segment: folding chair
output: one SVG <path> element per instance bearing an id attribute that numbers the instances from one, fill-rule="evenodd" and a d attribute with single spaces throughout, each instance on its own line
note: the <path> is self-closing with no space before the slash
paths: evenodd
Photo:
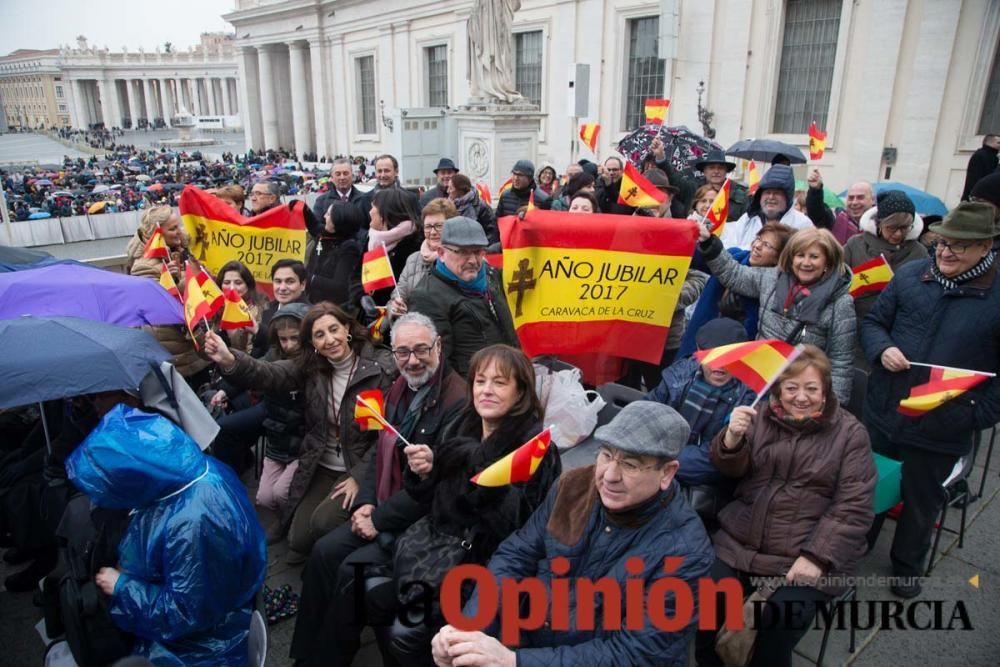
<path id="1" fill-rule="evenodd" d="M 833 605 L 835 610 L 839 605 L 846 605 L 848 602 L 856 600 L 857 590 L 856 586 L 852 586 L 830 601 L 828 604 Z M 833 627 L 831 623 L 826 623 L 824 629 L 823 636 L 819 653 L 815 664 L 819 667 L 823 667 L 823 661 L 830 633 Z M 855 650 L 855 629 L 854 624 L 848 622 L 850 635 L 849 648 L 849 653 L 853 654 Z M 849 613 L 848 610 L 843 613 Z"/>
<path id="2" fill-rule="evenodd" d="M 961 459 L 962 466 L 958 474 L 945 484 L 945 500 L 939 518 L 938 526 L 932 548 L 930 552 L 925 576 L 929 576 L 935 564 L 935 558 L 943 531 L 947 530 L 952 533 L 957 532 L 945 527 L 945 523 L 949 507 L 959 507 L 961 511 L 960 527 L 957 533 L 959 537 L 958 547 L 963 549 L 968 505 L 975 499 L 970 490 L 968 478 L 972 470 L 978 447 L 978 439 L 977 437 L 972 454 Z"/>

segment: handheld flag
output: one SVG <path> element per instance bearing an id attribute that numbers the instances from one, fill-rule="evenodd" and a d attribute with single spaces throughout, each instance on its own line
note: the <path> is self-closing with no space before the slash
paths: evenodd
<path id="1" fill-rule="evenodd" d="M 185 320 L 196 349 L 199 349 L 195 333 L 195 328 L 198 321 L 207 318 L 210 313 L 210 308 L 189 262 L 185 268 L 185 289 L 183 301 Z"/>
<path id="2" fill-rule="evenodd" d="M 818 130 L 814 120 L 808 129 L 810 158 L 812 160 L 818 160 L 822 158 L 825 150 L 826 140 L 827 134 Z"/>
<path id="3" fill-rule="evenodd" d="M 373 430 L 382 430 L 384 421 L 384 398 L 380 388 L 361 392 L 356 395 L 354 419 L 364 431 Z"/>
<path id="4" fill-rule="evenodd" d="M 645 178 L 630 162 L 626 161 L 621 182 L 618 203 L 627 205 L 636 208 L 652 208 L 658 206 L 666 201 L 665 194 Z"/>
<path id="5" fill-rule="evenodd" d="M 534 193 L 534 189 L 529 194 L 527 206 L 527 211 L 529 212 L 537 209 L 535 202 Z"/>
<path id="6" fill-rule="evenodd" d="M 201 266 L 197 278 L 198 283 L 209 305 L 209 313 L 208 318 L 213 316 L 225 305 L 225 298 L 222 291 L 208 272 Z"/>
<path id="7" fill-rule="evenodd" d="M 244 328 L 252 328 L 254 324 L 252 317 L 246 303 L 238 293 L 232 289 L 224 289 L 224 295 L 225 301 L 220 323 L 220 328 L 224 330 L 234 330 Z"/>
<path id="8" fill-rule="evenodd" d="M 939 366 L 933 366 L 930 375 L 929 382 L 912 387 L 908 398 L 902 400 L 896 410 L 905 416 L 916 417 L 921 416 L 930 411 L 957 397 L 993 376 L 993 374 L 978 372 L 969 370 L 948 368 Z"/>
<path id="9" fill-rule="evenodd" d="M 551 430 L 547 428 L 532 439 L 501 459 L 491 464 L 486 468 L 472 477 L 470 481 L 480 486 L 491 487 L 498 487 L 530 480 L 539 467 L 551 443 Z"/>
<path id="10" fill-rule="evenodd" d="M 705 217 L 710 226 L 710 230 L 715 236 L 720 236 L 726 223 L 729 211 L 729 198 L 731 187 L 731 181 L 727 178 L 712 204 Z"/>
<path id="11" fill-rule="evenodd" d="M 371 294 L 376 290 L 388 287 L 395 287 L 396 282 L 386 249 L 384 244 L 364 254 L 362 265 L 362 285 L 365 292 Z"/>
<path id="12" fill-rule="evenodd" d="M 162 229 L 157 225 L 144 246 L 142 257 L 148 259 L 160 258 L 165 259 L 169 259 L 169 249 L 163 237 Z"/>
<path id="13" fill-rule="evenodd" d="M 169 293 L 180 300 L 181 298 L 179 290 L 173 277 L 167 269 L 167 264 L 161 264 L 161 274 L 158 283 Z"/>
<path id="14" fill-rule="evenodd" d="M 647 124 L 658 125 L 664 124 L 670 104 L 670 99 L 646 99 L 644 108 Z"/>
<path id="15" fill-rule="evenodd" d="M 852 269 L 852 279 L 849 292 L 854 299 L 864 294 L 883 291 L 894 275 L 884 256 L 880 254 L 879 256 Z"/>
<path id="16" fill-rule="evenodd" d="M 492 198 L 491 193 L 487 185 L 483 183 L 476 183 L 475 187 L 480 197 L 488 206 L 492 206 Z"/>
<path id="17" fill-rule="evenodd" d="M 503 267 L 503 252 L 495 252 L 493 253 L 488 253 L 485 258 L 488 264 L 493 267 L 502 271 Z"/>
<path id="18" fill-rule="evenodd" d="M 600 124 L 594 123 L 583 123 L 580 127 L 580 137 L 584 144 L 588 146 L 592 152 L 596 154 L 597 138 L 601 128 Z"/>
<path id="19" fill-rule="evenodd" d="M 750 160 L 747 167 L 747 173 L 749 194 L 752 196 L 758 189 L 761 178 L 755 160 Z"/>
<path id="20" fill-rule="evenodd" d="M 750 342 L 732 344 L 695 352 L 692 356 L 700 362 L 716 370 L 725 369 L 759 395 L 762 395 L 785 369 L 801 353 L 798 349 L 783 341 L 777 340 L 755 340 Z"/>
<path id="21" fill-rule="evenodd" d="M 512 177 L 510 177 L 502 183 L 498 190 L 498 200 L 503 194 L 503 193 L 512 188 Z"/>
<path id="22" fill-rule="evenodd" d="M 383 340 L 382 327 L 386 319 L 387 307 L 377 307 L 378 314 L 376 318 L 368 327 L 369 332 L 374 343 L 379 343 Z"/>

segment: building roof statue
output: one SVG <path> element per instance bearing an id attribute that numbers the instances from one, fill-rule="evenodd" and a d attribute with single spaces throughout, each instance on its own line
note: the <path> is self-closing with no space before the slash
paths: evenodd
<path id="1" fill-rule="evenodd" d="M 514 82 L 513 36 L 512 29 L 514 13 L 520 9 L 521 0 L 476 0 L 468 21 L 470 94 L 473 101 L 512 103 L 523 101 L 523 97 L 516 89 Z"/>

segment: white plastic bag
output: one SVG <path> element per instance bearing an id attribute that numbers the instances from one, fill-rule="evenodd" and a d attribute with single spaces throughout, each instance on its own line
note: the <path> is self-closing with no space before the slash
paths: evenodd
<path id="1" fill-rule="evenodd" d="M 581 383 L 581 375 L 578 369 L 551 372 L 546 368 L 536 365 L 536 389 L 545 410 L 544 424 L 552 427 L 552 440 L 560 450 L 571 448 L 589 436 L 596 427 L 599 412 L 605 405 L 605 401 L 594 391 L 585 391 Z"/>

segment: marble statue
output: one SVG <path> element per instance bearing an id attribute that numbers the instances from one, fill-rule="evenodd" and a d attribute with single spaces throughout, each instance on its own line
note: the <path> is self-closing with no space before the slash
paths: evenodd
<path id="1" fill-rule="evenodd" d="M 520 9 L 521 0 L 476 0 L 468 22 L 470 91 L 472 100 L 510 103 L 523 101 L 523 97 L 516 89 L 514 82 L 513 36 L 512 29 L 514 13 Z"/>

